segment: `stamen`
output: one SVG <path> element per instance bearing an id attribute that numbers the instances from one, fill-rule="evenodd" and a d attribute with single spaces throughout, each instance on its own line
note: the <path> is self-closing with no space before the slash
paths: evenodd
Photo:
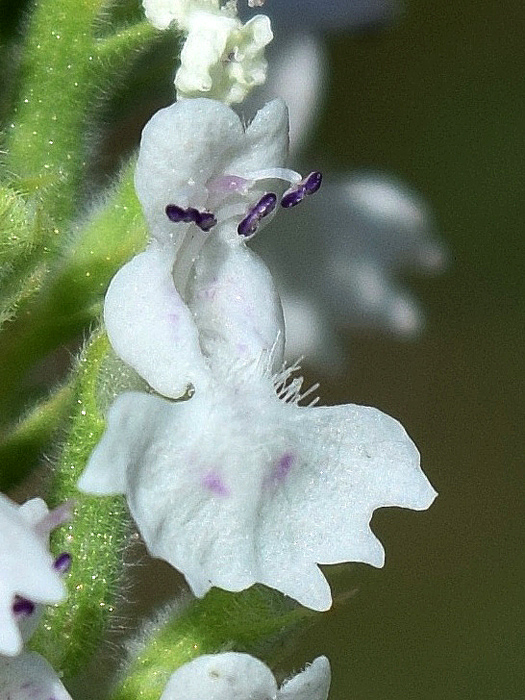
<path id="1" fill-rule="evenodd" d="M 58 556 L 55 560 L 53 566 L 56 571 L 61 574 L 65 574 L 69 569 L 71 565 L 71 560 L 72 560 L 71 556 L 68 552 L 64 552 Z"/>
<path id="2" fill-rule="evenodd" d="M 244 237 L 250 237 L 255 233 L 262 218 L 266 217 L 268 215 L 275 209 L 277 201 L 277 196 L 273 193 L 266 193 L 248 213 L 244 219 L 240 223 L 237 228 L 238 234 Z"/>
<path id="3" fill-rule="evenodd" d="M 318 171 L 313 171 L 297 185 L 290 188 L 285 192 L 281 200 L 281 206 L 285 208 L 290 208 L 295 206 L 303 200 L 305 196 L 308 196 L 318 191 L 321 185 L 322 179 L 322 174 Z"/>
<path id="4" fill-rule="evenodd" d="M 183 222 L 186 223 L 195 223 L 202 231 L 206 232 L 216 225 L 217 221 L 214 215 L 210 212 L 200 212 L 191 206 L 185 209 L 174 204 L 168 204 L 165 209 L 166 214 L 170 220 L 175 223 Z"/>
<path id="5" fill-rule="evenodd" d="M 253 182 L 260 180 L 271 179 L 280 179 L 293 185 L 297 185 L 303 181 L 302 177 L 299 173 L 288 168 L 283 168 L 277 167 L 275 168 L 263 169 L 256 171 L 250 172 L 249 176 Z"/>
<path id="6" fill-rule="evenodd" d="M 28 617 L 33 613 L 35 608 L 35 604 L 31 601 L 27 599 L 20 596 L 16 596 L 12 606 L 12 611 L 16 617 Z"/>

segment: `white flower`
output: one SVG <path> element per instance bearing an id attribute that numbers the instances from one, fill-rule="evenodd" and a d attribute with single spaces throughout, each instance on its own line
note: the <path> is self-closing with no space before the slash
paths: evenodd
<path id="1" fill-rule="evenodd" d="M 280 152 L 281 134 L 255 140 L 249 129 L 244 133 L 226 107 L 200 99 L 192 112 L 182 103 L 186 118 L 194 116 L 191 134 L 173 135 L 188 147 L 173 146 L 168 158 L 161 145 L 171 141 L 172 114 L 179 118 L 178 109 L 165 110 L 159 120 L 167 119 L 168 130 L 157 123 L 144 136 L 138 168 L 137 187 L 156 240 L 115 275 L 106 297 L 105 317 L 109 338 L 117 354 L 164 396 L 181 397 L 191 384 L 195 392 L 190 400 L 177 403 L 149 394 L 129 393 L 119 396 L 109 412 L 107 431 L 92 455 L 78 486 L 96 494 L 124 493 L 149 551 L 182 571 L 196 595 L 202 596 L 213 585 L 237 592 L 257 582 L 269 585 L 317 610 L 330 608 L 330 586 L 316 565 L 356 560 L 382 566 L 384 551 L 368 526 L 374 508 L 392 505 L 417 509 L 427 508 L 436 494 L 419 468 L 419 454 L 400 424 L 375 409 L 352 406 L 325 408 L 299 407 L 301 381 L 286 372 L 274 380 L 271 375 L 281 366 L 284 332 L 280 304 L 270 274 L 260 259 L 246 248 L 238 209 L 230 210 L 229 192 L 214 200 L 217 224 L 208 234 L 197 258 L 185 255 L 192 237 L 204 235 L 199 226 L 213 183 L 222 178 L 248 178 L 248 170 L 261 165 L 260 143 L 271 153 Z M 174 245 L 161 216 L 173 196 L 176 207 L 191 213 L 191 223 L 177 222 L 184 242 Z M 217 155 L 210 149 L 208 131 L 214 113 L 228 118 L 219 129 L 223 142 L 232 144 L 226 151 L 213 141 Z M 303 183 L 283 196 L 283 201 L 304 197 Z M 282 114 L 281 107 L 268 105 L 262 113 Z M 236 190 L 234 205 L 251 195 Z M 276 134 L 267 124 L 258 134 Z M 147 165 L 152 168 L 164 159 L 148 180 Z M 228 137 L 230 123 L 236 136 Z"/>
<path id="2" fill-rule="evenodd" d="M 267 63 L 264 57 L 264 48 L 273 39 L 269 18 L 264 15 L 257 15 L 244 24 L 238 19 L 234 2 L 223 6 L 216 0 L 143 0 L 146 16 L 155 27 L 165 30 L 173 21 L 187 36 L 181 52 L 181 64 L 176 74 L 175 83 L 178 98 L 204 96 L 218 99 L 228 104 L 241 102 L 254 87 L 265 83 Z"/>
<path id="3" fill-rule="evenodd" d="M 65 599 L 65 588 L 57 568 L 49 551 L 47 542 L 49 532 L 65 520 L 67 509 L 61 508 L 49 512 L 44 502 L 40 499 L 33 499 L 19 506 L 0 493 L 0 655 L 16 655 L 22 650 L 22 636 L 19 629 L 18 618 L 32 611 L 33 603 L 57 603 Z"/>
<path id="4" fill-rule="evenodd" d="M 18 656 L 12 658 L 0 657 L 0 700 L 71 700 L 70 696 L 48 662 L 36 652 L 23 652 Z"/>
<path id="5" fill-rule="evenodd" d="M 244 244 L 254 233 L 262 219 L 268 219 L 277 203 L 282 179 L 290 186 L 282 200 L 300 195 L 315 172 L 303 179 L 299 174 L 282 167 L 287 153 L 287 113 L 283 102 L 276 100 L 265 106 L 245 130 L 234 111 L 219 102 L 202 98 L 182 101 L 158 112 L 144 129 L 136 171 L 136 187 L 153 239 L 149 248 L 121 269 L 112 281 L 106 296 L 104 316 L 109 338 L 117 354 L 163 395 L 175 398 L 185 394 L 189 384 L 202 389 L 207 383 L 209 357 L 230 356 L 230 362 L 256 362 L 271 352 L 276 368 L 281 365 L 284 334 L 281 306 L 265 266 Z M 198 279 L 191 279 L 192 265 L 198 259 Z"/>
<path id="6" fill-rule="evenodd" d="M 161 700 L 244 700 L 327 700 L 330 683 L 330 667 L 328 659 L 323 656 L 317 658 L 300 673 L 288 680 L 279 689 L 271 671 L 264 663 L 247 654 L 230 652 L 219 654 L 201 656 L 179 668 L 171 677 L 162 695 Z"/>

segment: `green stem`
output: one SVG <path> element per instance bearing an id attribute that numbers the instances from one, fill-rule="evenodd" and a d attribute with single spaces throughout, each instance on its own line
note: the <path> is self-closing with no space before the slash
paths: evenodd
<path id="1" fill-rule="evenodd" d="M 146 239 L 144 219 L 133 186 L 133 162 L 123 172 L 119 182 L 108 195 L 106 202 L 93 212 L 90 219 L 74 231 L 57 265 L 48 276 L 48 285 L 42 290 L 38 303 L 34 303 L 13 323 L 7 326 L 0 340 L 0 384 L 2 391 L 0 414 L 4 422 L 13 419 L 28 398 L 24 390 L 24 381 L 28 371 L 36 362 L 62 344 L 69 342 L 84 331 L 99 315 L 103 296 L 112 276 L 135 253 L 144 248 Z"/>
<path id="2" fill-rule="evenodd" d="M 137 52 L 158 34 L 144 22 L 103 38 L 98 38 L 95 31 L 102 26 L 99 19 L 107 3 L 103 0 L 35 0 L 26 38 L 21 69 L 21 89 L 7 133 L 7 168 L 16 173 L 22 186 L 37 193 L 54 223 L 46 244 L 53 248 L 59 239 L 65 224 L 84 208 L 82 198 L 82 180 L 86 163 L 86 125 L 94 107 L 100 107 L 101 100 L 120 79 L 124 69 L 129 69 Z"/>
<path id="3" fill-rule="evenodd" d="M 31 641 L 31 647 L 44 655 L 58 672 L 66 677 L 74 675 L 86 662 L 101 642 L 113 609 L 124 567 L 123 551 L 129 542 L 130 531 L 126 505 L 122 497 L 98 498 L 79 493 L 76 484 L 91 452 L 101 437 L 104 427 L 104 420 L 97 401 L 99 375 L 110 347 L 104 334 L 98 332 L 88 344 L 78 363 L 78 381 L 75 394 L 76 406 L 70 431 L 59 460 L 50 498 L 51 506 L 72 499 L 75 505 L 73 518 L 70 524 L 55 531 L 52 540 L 52 549 L 57 554 L 66 550 L 72 554 L 72 567 L 67 577 L 68 599 L 65 604 L 48 607 L 43 619 Z"/>

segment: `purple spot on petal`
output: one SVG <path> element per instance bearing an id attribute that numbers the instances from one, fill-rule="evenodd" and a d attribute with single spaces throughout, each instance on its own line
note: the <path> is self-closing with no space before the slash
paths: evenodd
<path id="1" fill-rule="evenodd" d="M 221 496 L 229 496 L 229 490 L 226 486 L 222 479 L 216 472 L 210 472 L 203 477 L 202 483 L 205 488 L 215 494 Z"/>
<path id="2" fill-rule="evenodd" d="M 274 469 L 274 479 L 277 481 L 281 481 L 285 479 L 289 472 L 295 460 L 295 457 L 293 453 L 287 453 L 289 452 L 283 454 L 277 462 Z"/>

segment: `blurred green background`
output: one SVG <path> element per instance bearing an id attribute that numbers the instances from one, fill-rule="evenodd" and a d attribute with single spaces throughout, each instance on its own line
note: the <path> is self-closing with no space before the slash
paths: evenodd
<path id="1" fill-rule="evenodd" d="M 427 312 L 427 326 L 421 340 L 412 343 L 353 335 L 350 341 L 347 385 L 324 378 L 321 397 L 329 403 L 349 401 L 374 405 L 399 418 L 420 448 L 424 470 L 441 495 L 429 512 L 417 514 L 389 509 L 375 514 L 372 527 L 386 546 L 387 562 L 384 571 L 358 565 L 346 570 L 337 588 L 357 588 L 356 596 L 331 613 L 294 653 L 296 666 L 322 652 L 330 656 L 333 673 L 331 700 L 510 699 L 525 698 L 523 505 L 524 345 L 525 336 L 524 227 L 525 6 L 521 0 L 502 3 L 474 0 L 439 1 L 409 0 L 405 14 L 389 29 L 374 35 L 342 36 L 330 40 L 331 90 L 315 145 L 334 167 L 371 166 L 393 172 L 421 191 L 433 206 L 450 253 L 449 271 L 440 278 L 409 280 Z"/>

